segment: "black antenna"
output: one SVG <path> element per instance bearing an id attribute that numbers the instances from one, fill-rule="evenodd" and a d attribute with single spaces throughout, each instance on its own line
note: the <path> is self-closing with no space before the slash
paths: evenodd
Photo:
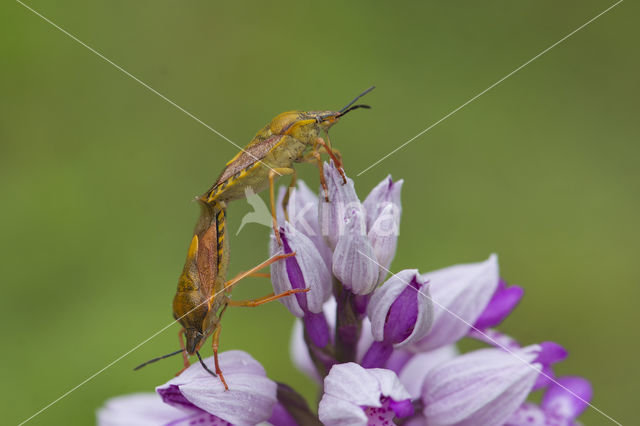
<path id="1" fill-rule="evenodd" d="M 199 351 L 196 351 L 197 356 L 200 362 L 200 363 L 205 370 L 213 376 L 216 377 L 218 376 L 206 366 L 202 359 L 200 353 L 199 355 Z"/>
<path id="2" fill-rule="evenodd" d="M 355 105 L 347 109 L 343 112 L 342 112 L 338 115 L 341 117 L 345 115 L 349 112 L 359 108 L 371 109 L 371 106 L 362 104 L 357 104 L 359 105 Z"/>
<path id="3" fill-rule="evenodd" d="M 355 98 L 343 108 L 339 111 L 340 115 L 341 115 L 345 114 L 356 101 L 371 91 L 375 88 L 375 86 L 371 86 Z"/>
<path id="4" fill-rule="evenodd" d="M 138 370 L 147 365 L 166 358 L 176 355 L 182 352 L 183 351 L 181 348 L 180 350 L 161 356 L 150 360 L 141 364 L 134 368 L 134 371 Z"/>

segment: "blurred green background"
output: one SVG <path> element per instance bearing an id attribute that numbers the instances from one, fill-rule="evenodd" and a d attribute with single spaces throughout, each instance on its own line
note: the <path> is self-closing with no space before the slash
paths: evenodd
<path id="1" fill-rule="evenodd" d="M 344 154 L 346 167 L 362 197 L 387 174 L 405 179 L 401 236 L 393 270 L 417 266 L 422 272 L 499 253 L 502 276 L 527 290 L 523 302 L 502 328 L 526 344 L 550 339 L 564 344 L 572 354 L 558 369 L 560 374 L 580 374 L 593 381 L 596 406 L 620 422 L 631 424 L 637 416 L 638 367 L 638 256 L 640 252 L 638 138 L 638 5 L 628 0 L 366 173 L 356 174 L 612 4 L 608 1 L 362 2 L 63 1 L 31 0 L 29 5 L 243 147 L 277 113 L 291 109 L 336 109 L 372 83 L 378 88 L 365 99 L 374 109 L 355 112 L 332 130 L 332 141 Z M 0 167 L 2 294 L 0 298 L 2 350 L 0 404 L 6 425 L 25 419 L 169 323 L 172 298 L 198 211 L 191 199 L 208 188 L 237 149 L 14 1 L 1 6 Z M 96 410 L 107 398 L 135 391 L 149 391 L 170 378 L 181 365 L 175 358 L 134 373 L 135 364 L 177 348 L 177 326 L 173 326 L 32 420 L 30 424 L 91 424 Z M 289 362 L 288 345 L 292 317 L 279 303 L 253 310 L 230 309 L 224 318 L 222 349 L 246 349 L 262 363 L 272 378 L 290 383 L 312 398 L 313 386 Z M 234 236 L 248 205 L 240 201 L 229 208 L 232 274 L 248 268 L 267 257 L 268 229 L 254 224 Z M 250 279 L 234 292 L 236 298 L 258 297 L 271 291 L 267 280 Z M 318 179 L 314 166 L 298 166 L 301 177 L 315 187 Z M 591 408 L 581 417 L 585 424 L 610 424 Z"/>

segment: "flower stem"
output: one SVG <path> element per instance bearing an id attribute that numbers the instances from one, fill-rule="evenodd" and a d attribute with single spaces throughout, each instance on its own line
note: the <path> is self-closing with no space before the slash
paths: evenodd
<path id="1" fill-rule="evenodd" d="M 335 352 L 336 360 L 341 363 L 356 361 L 357 344 L 359 340 L 361 332 L 362 324 L 361 316 L 356 308 L 356 295 L 343 286 L 339 283 L 334 283 L 334 294 L 337 302 L 336 319 Z"/>

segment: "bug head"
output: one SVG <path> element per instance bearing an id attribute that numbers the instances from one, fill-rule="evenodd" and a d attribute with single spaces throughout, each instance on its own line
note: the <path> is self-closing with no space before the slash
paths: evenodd
<path id="1" fill-rule="evenodd" d="M 272 134 L 285 134 L 310 144 L 314 143 L 316 139 L 321 133 L 326 132 L 343 116 L 356 109 L 363 108 L 370 108 L 370 106 L 361 104 L 354 105 L 357 100 L 368 93 L 376 87 L 372 86 L 360 94 L 339 111 L 310 111 L 306 112 L 298 111 L 291 111 L 280 114 L 272 120 L 270 127 Z"/>
<path id="2" fill-rule="evenodd" d="M 186 345 L 186 349 L 189 354 L 193 354 L 198 349 L 199 345 L 205 336 L 198 330 L 194 328 L 185 329 Z"/>

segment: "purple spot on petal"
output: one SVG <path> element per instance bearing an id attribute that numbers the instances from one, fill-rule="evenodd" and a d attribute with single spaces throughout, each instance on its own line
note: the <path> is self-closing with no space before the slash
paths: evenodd
<path id="1" fill-rule="evenodd" d="M 389 400 L 389 406 L 395 413 L 397 418 L 401 418 L 413 415 L 414 413 L 414 408 L 412 402 L 408 399 L 400 401 Z"/>
<path id="2" fill-rule="evenodd" d="M 196 407 L 184 397 L 180 391 L 178 386 L 174 385 L 171 385 L 167 388 L 161 388 L 156 391 L 161 397 L 164 402 L 170 405 L 177 406 L 182 406 L 192 408 Z"/>
<path id="3" fill-rule="evenodd" d="M 306 284 L 301 269 L 295 256 L 285 258 L 285 260 L 287 275 L 293 289 L 302 289 L 306 288 Z M 297 293 L 295 296 L 301 309 L 306 312 L 308 310 L 307 306 L 306 293 Z M 280 233 L 283 244 L 284 254 L 289 254 L 293 252 L 289 244 L 285 234 L 281 229 Z"/>

